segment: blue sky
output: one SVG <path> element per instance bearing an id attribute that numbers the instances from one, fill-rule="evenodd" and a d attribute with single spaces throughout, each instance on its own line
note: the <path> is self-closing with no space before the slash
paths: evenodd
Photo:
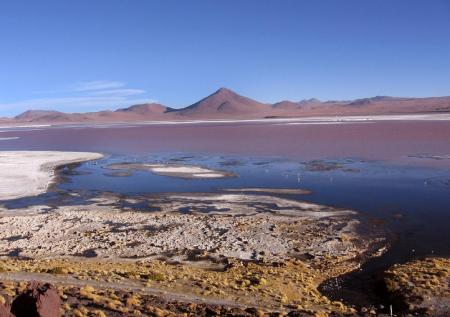
<path id="1" fill-rule="evenodd" d="M 148 101 L 156 101 L 175 107 L 188 105 L 224 86 L 263 102 L 273 102 L 285 99 L 296 100 L 314 97 L 321 99 L 348 99 L 378 95 L 409 96 L 429 96 L 450 95 L 450 1 L 444 0 L 310 0 L 229 0 L 225 1 L 79 0 L 75 1 L 45 0 L 35 1 L 0 1 L 0 116 L 14 115 L 26 109 L 54 109 L 73 112 L 115 108 Z"/>

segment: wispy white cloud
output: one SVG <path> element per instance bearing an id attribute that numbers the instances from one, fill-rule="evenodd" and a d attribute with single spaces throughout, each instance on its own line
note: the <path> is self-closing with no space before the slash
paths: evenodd
<path id="1" fill-rule="evenodd" d="M 126 85 L 122 82 L 118 81 L 88 81 L 90 82 L 86 82 L 76 83 L 69 86 L 71 90 L 79 92 L 94 91 L 109 89 L 113 89 L 120 88 L 124 87 Z"/>
<path id="2" fill-rule="evenodd" d="M 87 108 L 91 107 L 102 106 L 114 106 L 114 107 L 131 104 L 140 103 L 150 102 L 154 102 L 154 100 L 148 99 L 129 99 L 121 97 L 67 97 L 65 98 L 45 98 L 31 99 L 17 102 L 0 104 L 0 107 L 5 108 L 15 108 L 38 109 L 40 108 L 45 109 L 51 109 L 68 106 L 73 107 Z"/>
<path id="3" fill-rule="evenodd" d="M 103 90 L 95 91 L 91 93 L 92 95 L 111 96 L 129 96 L 138 95 L 146 93 L 146 91 L 145 90 L 137 89 L 114 89 L 110 90 Z"/>
<path id="4" fill-rule="evenodd" d="M 155 100 L 146 97 L 146 91 L 141 89 L 127 88 L 125 83 L 117 81 L 89 81 L 91 82 L 78 83 L 69 85 L 67 89 L 63 91 L 50 93 L 53 97 L 39 98 L 34 98 L 5 103 L 0 103 L 0 110 L 11 112 L 21 112 L 26 110 L 35 109 L 57 110 L 71 112 L 77 112 L 94 111 L 108 109 L 114 109 L 131 105 L 144 103 L 155 102 Z"/>

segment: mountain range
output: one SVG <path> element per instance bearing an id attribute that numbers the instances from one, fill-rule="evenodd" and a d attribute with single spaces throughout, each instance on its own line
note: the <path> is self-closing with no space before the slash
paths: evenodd
<path id="1" fill-rule="evenodd" d="M 240 95 L 226 88 L 220 88 L 216 92 L 193 104 L 183 108 L 175 109 L 157 103 L 141 104 L 115 110 L 81 113 L 66 113 L 58 111 L 42 110 L 29 110 L 13 118 L 2 118 L 0 122 L 5 123 L 26 123 L 47 124 L 82 123 L 97 122 L 101 123 L 153 121 L 184 120 L 200 119 L 204 120 L 225 119 L 251 119 L 319 116 L 362 115 L 436 113 L 450 112 L 450 97 L 406 98 L 383 96 L 353 100 L 339 101 L 327 101 L 323 102 L 314 98 L 296 102 L 292 101 L 283 101 L 272 104 L 263 103 Z"/>

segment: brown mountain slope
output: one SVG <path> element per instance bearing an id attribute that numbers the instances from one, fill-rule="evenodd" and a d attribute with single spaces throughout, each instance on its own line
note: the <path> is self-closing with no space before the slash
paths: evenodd
<path id="1" fill-rule="evenodd" d="M 150 115 L 154 115 L 156 114 L 160 115 L 171 109 L 161 104 L 155 103 L 150 103 L 146 104 L 140 104 L 131 106 L 127 108 L 125 108 L 119 109 L 114 112 L 119 113 L 123 113 L 141 115 L 145 116 Z"/>
<path id="2" fill-rule="evenodd" d="M 271 106 L 266 104 L 261 103 L 246 97 L 244 97 L 226 88 L 220 88 L 220 89 L 203 99 L 185 108 L 173 110 L 169 113 L 173 116 L 207 119 L 210 118 L 259 117 L 263 117 L 268 114 L 270 114 Z"/>
<path id="3" fill-rule="evenodd" d="M 273 117 L 296 117 L 319 116 L 404 114 L 425 113 L 437 113 L 450 112 L 450 97 L 410 98 L 404 98 L 379 96 L 348 101 L 332 101 L 322 102 L 316 99 L 303 100 L 298 102 L 284 101 L 273 104 L 265 104 L 240 95 L 226 88 L 222 88 L 205 98 L 187 107 L 179 109 L 173 109 L 157 103 L 141 104 L 119 109 L 115 111 L 104 111 L 84 113 L 65 113 L 57 111 L 41 110 L 30 110 L 11 119 L 1 119 L 1 123 L 66 123 L 113 122 L 135 122 L 156 120 L 160 121 L 171 120 L 208 119 L 253 119 Z"/>
<path id="4" fill-rule="evenodd" d="M 28 110 L 17 116 L 13 118 L 20 121 L 33 121 L 39 118 L 47 116 L 54 116 L 63 115 L 64 113 L 62 112 L 50 110 Z"/>
<path id="5" fill-rule="evenodd" d="M 407 98 L 385 97 L 377 97 L 361 99 L 343 103 L 340 102 L 324 103 L 310 107 L 305 113 L 307 115 L 315 115 L 319 116 L 324 115 L 376 115 L 399 114 L 426 113 L 450 112 L 450 97 L 416 98 Z"/>
<path id="6" fill-rule="evenodd" d="M 134 122 L 138 121 L 162 119 L 164 114 L 169 108 L 159 104 L 143 104 L 139 105 L 136 105 L 126 108 L 119 109 L 115 111 L 109 111 L 111 110 L 83 113 L 66 113 L 55 111 L 41 111 L 37 110 L 27 111 L 22 114 L 15 117 L 14 120 L 19 122 L 42 123 L 72 123 L 95 122 Z"/>
<path id="7" fill-rule="evenodd" d="M 319 100 L 314 98 L 310 98 L 312 99 L 302 100 L 298 102 L 295 102 L 287 100 L 276 103 L 272 105 L 273 110 L 277 112 L 300 111 L 304 112 L 308 109 L 314 108 L 316 106 L 321 106 L 323 103 Z"/>

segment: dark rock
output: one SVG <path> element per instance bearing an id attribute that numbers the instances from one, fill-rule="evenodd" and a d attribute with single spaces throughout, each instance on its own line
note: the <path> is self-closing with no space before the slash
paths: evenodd
<path id="1" fill-rule="evenodd" d="M 60 317 L 61 315 L 60 309 L 61 305 L 61 300 L 55 288 L 51 285 L 47 283 L 46 284 L 35 282 L 31 282 L 27 290 L 18 296 L 12 303 L 11 312 L 17 317 Z"/>

